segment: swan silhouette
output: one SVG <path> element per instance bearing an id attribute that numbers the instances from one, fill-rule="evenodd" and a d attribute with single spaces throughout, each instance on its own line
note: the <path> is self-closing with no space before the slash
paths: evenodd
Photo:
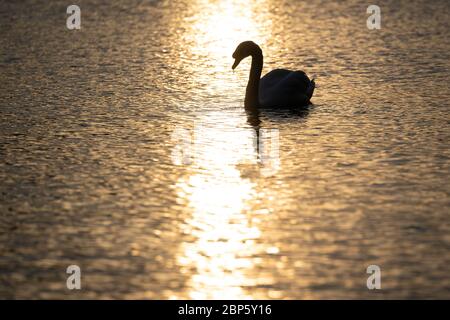
<path id="1" fill-rule="evenodd" d="M 306 74 L 302 71 L 294 71 L 282 69 L 275 69 L 260 78 L 263 66 L 263 56 L 261 48 L 255 43 L 251 41 L 245 41 L 238 45 L 232 56 L 235 60 L 232 69 L 234 70 L 245 57 L 252 56 L 251 68 L 245 96 L 245 108 L 254 107 L 300 107 L 309 104 L 315 88 L 315 84 L 314 79 L 310 80 Z"/>

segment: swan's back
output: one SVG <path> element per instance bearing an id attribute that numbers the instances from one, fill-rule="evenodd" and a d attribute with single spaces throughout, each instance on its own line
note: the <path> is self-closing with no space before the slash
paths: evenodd
<path id="1" fill-rule="evenodd" d="M 294 71 L 282 69 L 274 69 L 260 79 L 259 90 L 259 98 L 261 106 L 278 106 L 293 107 L 298 106 L 301 102 L 302 96 L 306 94 L 306 91 L 311 82 L 307 75 L 302 71 Z"/>

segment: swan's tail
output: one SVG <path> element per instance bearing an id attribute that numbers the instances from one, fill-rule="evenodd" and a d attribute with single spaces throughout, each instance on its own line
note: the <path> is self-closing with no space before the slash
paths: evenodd
<path id="1" fill-rule="evenodd" d="M 314 76 L 311 80 L 309 85 L 306 91 L 306 95 L 307 95 L 309 101 L 312 98 L 314 91 L 316 87 L 315 80 Z"/>

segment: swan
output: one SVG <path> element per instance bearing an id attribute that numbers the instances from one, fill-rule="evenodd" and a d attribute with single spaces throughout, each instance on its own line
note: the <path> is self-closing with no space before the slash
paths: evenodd
<path id="1" fill-rule="evenodd" d="M 308 105 L 315 89 L 315 84 L 314 79 L 310 80 L 306 74 L 302 71 L 294 71 L 282 69 L 275 69 L 260 78 L 263 66 L 263 55 L 260 47 L 252 41 L 245 41 L 238 45 L 232 56 L 235 60 L 232 69 L 234 70 L 245 57 L 252 56 L 251 68 L 245 96 L 245 107 L 298 107 Z"/>

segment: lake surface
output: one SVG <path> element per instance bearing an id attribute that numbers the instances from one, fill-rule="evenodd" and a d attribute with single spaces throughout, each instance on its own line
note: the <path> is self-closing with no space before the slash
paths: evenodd
<path id="1" fill-rule="evenodd" d="M 0 5 L 0 298 L 93 298 L 110 299 L 244 298 L 309 299 L 450 298 L 450 186 L 449 111 L 450 28 L 449 1 L 377 1 L 381 9 L 381 30 L 367 29 L 367 1 L 234 0 L 120 1 L 81 1 L 81 30 L 66 29 L 67 1 L 2 1 Z M 264 54 L 264 73 L 276 68 L 299 69 L 316 78 L 317 87 L 310 107 L 304 110 L 246 112 L 242 104 L 251 60 L 246 58 L 233 73 L 231 55 L 238 43 L 251 39 L 260 45 Z M 66 289 L 66 268 L 74 263 L 82 269 L 82 290 Z M 382 290 L 367 290 L 368 265 L 380 266 Z"/>

